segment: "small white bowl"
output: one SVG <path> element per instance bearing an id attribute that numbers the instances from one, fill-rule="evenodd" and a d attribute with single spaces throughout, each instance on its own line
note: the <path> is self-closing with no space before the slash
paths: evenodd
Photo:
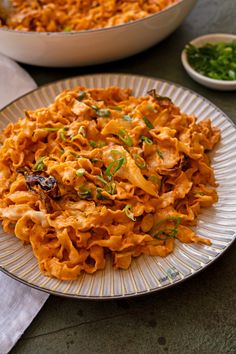
<path id="1" fill-rule="evenodd" d="M 236 80 L 231 81 L 229 80 L 220 80 L 212 79 L 203 75 L 199 73 L 189 64 L 187 56 L 186 49 L 182 51 L 181 57 L 182 63 L 189 76 L 197 82 L 209 88 L 226 91 L 236 90 Z M 209 34 L 194 39 L 190 43 L 197 47 L 200 47 L 207 43 L 230 42 L 233 40 L 236 40 L 236 35 L 228 34 Z"/>

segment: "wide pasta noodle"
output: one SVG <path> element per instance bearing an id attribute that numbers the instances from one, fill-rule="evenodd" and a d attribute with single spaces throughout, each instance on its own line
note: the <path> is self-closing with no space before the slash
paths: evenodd
<path id="1" fill-rule="evenodd" d="M 15 10 L 2 24 L 0 18 L 0 25 L 13 29 L 23 31 L 51 32 L 70 31 L 76 31 L 109 27 L 140 19 L 152 14 L 159 12 L 168 6 L 178 1 L 178 0 L 91 0 L 58 0 L 54 1 L 48 0 L 13 0 L 12 3 Z"/>
<path id="2" fill-rule="evenodd" d="M 131 265 L 132 258 L 144 254 L 163 257 L 173 252 L 176 240 L 186 243 L 199 243 L 210 245 L 210 241 L 195 234 L 191 228 L 195 223 L 202 208 L 207 208 L 217 201 L 216 183 L 207 152 L 213 149 L 221 137 L 218 128 L 213 128 L 209 119 L 197 123 L 196 118 L 185 114 L 166 97 L 159 96 L 153 89 L 143 97 L 133 97 L 129 89 L 122 89 L 115 87 L 104 89 L 87 89 L 83 87 L 73 89 L 62 92 L 49 107 L 26 112 L 24 117 L 6 127 L 1 137 L 2 143 L 0 150 L 0 216 L 5 232 L 12 232 L 25 243 L 30 243 L 43 274 L 64 280 L 77 279 L 82 271 L 93 273 L 105 267 L 107 257 L 111 254 L 114 267 L 126 269 Z"/>

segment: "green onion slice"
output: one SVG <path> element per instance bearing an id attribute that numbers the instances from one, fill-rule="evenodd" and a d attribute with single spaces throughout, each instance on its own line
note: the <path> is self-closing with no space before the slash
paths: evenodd
<path id="1" fill-rule="evenodd" d="M 90 189 L 83 185 L 82 184 L 79 188 L 79 190 L 78 194 L 81 199 L 87 199 L 92 197 L 92 191 Z"/>
<path id="2" fill-rule="evenodd" d="M 149 138 L 145 136 L 141 136 L 140 140 L 144 142 L 149 145 L 152 145 L 153 143 L 153 141 Z"/>
<path id="3" fill-rule="evenodd" d="M 89 144 L 91 147 L 95 148 L 97 145 L 95 141 L 90 141 Z"/>
<path id="4" fill-rule="evenodd" d="M 110 117 L 110 111 L 107 109 L 98 109 L 96 112 L 99 117 Z"/>
<path id="5" fill-rule="evenodd" d="M 107 109 L 99 109 L 96 105 L 92 105 L 91 108 L 94 109 L 97 115 L 97 116 L 102 117 L 110 117 L 110 111 Z"/>
<path id="6" fill-rule="evenodd" d="M 149 129 L 153 129 L 154 127 L 152 123 L 150 122 L 146 116 L 144 116 L 143 119 L 146 125 Z"/>
<path id="7" fill-rule="evenodd" d="M 195 192 L 194 195 L 198 195 L 203 196 L 206 194 L 203 192 Z"/>
<path id="8" fill-rule="evenodd" d="M 60 133 L 60 137 L 63 141 L 67 141 L 66 140 L 64 132 L 62 132 Z"/>
<path id="9" fill-rule="evenodd" d="M 109 183 L 101 176 L 99 174 L 96 178 L 100 181 L 106 185 Z"/>
<path id="10" fill-rule="evenodd" d="M 106 142 L 104 141 L 100 141 L 102 140 L 98 141 L 97 146 L 98 148 L 102 148 L 102 147 L 106 146 Z"/>
<path id="11" fill-rule="evenodd" d="M 62 127 L 58 128 L 54 127 L 44 127 L 46 128 L 41 128 L 42 130 L 52 132 L 57 131 L 61 129 L 62 129 Z"/>
<path id="12" fill-rule="evenodd" d="M 123 120 L 128 121 L 132 121 L 133 120 L 131 116 L 130 118 L 130 115 L 123 115 Z"/>
<path id="13" fill-rule="evenodd" d="M 176 238 L 178 233 L 178 228 L 181 222 L 181 218 L 179 217 L 170 216 L 163 219 L 156 223 L 156 224 L 151 231 L 151 235 L 156 239 L 164 241 L 170 238 Z M 159 229 L 160 226 L 166 222 L 167 222 L 170 221 L 174 223 L 174 227 L 172 228 L 167 227 L 163 229 Z"/>
<path id="14" fill-rule="evenodd" d="M 157 152 L 158 156 L 163 160 L 164 160 L 164 157 L 162 152 L 158 149 Z"/>
<path id="15" fill-rule="evenodd" d="M 103 194 L 101 193 L 105 191 L 101 188 L 96 188 L 96 193 L 97 191 L 96 196 L 96 198 L 99 200 L 107 200 L 108 198 L 108 197 L 103 195 Z"/>
<path id="16" fill-rule="evenodd" d="M 139 155 L 138 154 L 134 154 L 133 156 L 136 164 L 140 169 L 144 169 L 146 167 L 146 163 L 144 159 Z"/>
<path id="17" fill-rule="evenodd" d="M 119 158 L 110 163 L 107 168 L 105 172 L 105 176 L 108 177 L 109 180 L 111 180 L 113 175 L 117 172 L 126 161 L 126 158 L 124 157 L 120 157 L 122 158 Z"/>
<path id="18" fill-rule="evenodd" d="M 39 158 L 38 159 L 35 164 L 33 168 L 34 171 L 41 171 L 43 170 L 45 166 L 44 162 L 45 156 L 43 156 Z"/>
<path id="19" fill-rule="evenodd" d="M 78 96 L 75 98 L 80 101 L 84 99 L 86 96 L 86 92 L 84 91 L 79 91 Z"/>
<path id="20" fill-rule="evenodd" d="M 157 176 L 153 175 L 152 175 L 148 177 L 148 180 L 152 182 L 154 184 L 159 185 L 161 181 Z"/>
<path id="21" fill-rule="evenodd" d="M 128 218 L 132 220 L 132 221 L 136 221 L 136 217 L 135 219 L 134 214 L 131 210 L 132 210 L 132 206 L 130 205 L 126 205 L 124 209 L 123 210 Z"/>
<path id="22" fill-rule="evenodd" d="M 81 157 L 80 156 L 80 155 L 74 152 L 70 151 L 69 153 L 73 156 L 77 158 Z"/>
<path id="23" fill-rule="evenodd" d="M 84 168 L 78 168 L 80 169 L 76 170 L 76 176 L 80 177 L 83 176 L 86 171 Z"/>
<path id="24" fill-rule="evenodd" d="M 113 183 L 109 183 L 105 186 L 105 190 L 108 191 L 106 192 L 112 195 L 114 195 L 116 192 L 116 185 L 113 181 Z"/>
<path id="25" fill-rule="evenodd" d="M 122 107 L 118 106 L 108 106 L 109 109 L 118 111 L 122 111 Z"/>
<path id="26" fill-rule="evenodd" d="M 133 147 L 133 143 L 131 138 L 128 134 L 125 129 L 120 129 L 118 133 L 118 136 L 120 139 L 121 140 L 127 145 L 131 147 L 132 145 Z"/>
<path id="27" fill-rule="evenodd" d="M 68 26 L 64 27 L 64 30 L 62 31 L 67 32 L 71 32 L 72 31 L 72 27 Z"/>
<path id="28" fill-rule="evenodd" d="M 86 137 L 86 131 L 84 126 L 80 126 L 78 130 L 78 134 L 83 135 L 81 136 Z"/>

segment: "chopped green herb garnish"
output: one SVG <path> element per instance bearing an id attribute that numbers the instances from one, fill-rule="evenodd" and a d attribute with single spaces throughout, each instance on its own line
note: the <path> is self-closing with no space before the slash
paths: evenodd
<path id="1" fill-rule="evenodd" d="M 75 98 L 80 101 L 84 99 L 86 96 L 86 92 L 84 91 L 79 91 L 78 96 Z"/>
<path id="2" fill-rule="evenodd" d="M 106 146 L 106 142 L 104 141 L 98 141 L 97 146 L 98 148 L 102 148 L 102 147 Z"/>
<path id="3" fill-rule="evenodd" d="M 150 122 L 146 116 L 144 116 L 143 119 L 146 125 L 149 129 L 153 129 L 154 127 L 152 123 Z"/>
<path id="4" fill-rule="evenodd" d="M 64 141 L 66 141 L 65 135 L 63 131 L 60 133 L 60 138 Z"/>
<path id="5" fill-rule="evenodd" d="M 72 141 L 79 137 L 80 136 L 86 137 L 86 131 L 84 126 L 80 126 L 80 128 L 78 130 L 78 134 L 74 136 L 71 137 L 71 139 Z"/>
<path id="6" fill-rule="evenodd" d="M 123 120 L 128 121 L 132 121 L 132 117 L 129 116 L 131 115 L 123 115 Z"/>
<path id="7" fill-rule="evenodd" d="M 176 238 L 178 233 L 178 228 L 181 222 L 181 218 L 179 217 L 170 216 L 163 219 L 156 223 L 156 224 L 151 231 L 151 235 L 159 240 L 165 241 L 166 240 L 170 238 Z M 158 228 L 167 222 L 173 222 L 174 224 L 173 228 L 167 227 L 163 229 Z"/>
<path id="8" fill-rule="evenodd" d="M 97 145 L 95 141 L 90 141 L 89 144 L 91 147 L 95 148 Z"/>
<path id="9" fill-rule="evenodd" d="M 96 112 L 99 117 L 110 117 L 110 111 L 107 109 L 98 109 L 97 112 Z"/>
<path id="10" fill-rule="evenodd" d="M 106 185 L 108 184 L 108 183 L 103 177 L 98 175 L 97 178 L 97 179 Z"/>
<path id="11" fill-rule="evenodd" d="M 81 169 L 76 170 L 76 176 L 80 177 L 83 176 L 86 171 L 84 168 L 79 168 Z"/>
<path id="12" fill-rule="evenodd" d="M 39 158 L 38 159 L 35 164 L 33 168 L 34 171 L 41 171 L 43 170 L 45 166 L 44 162 L 45 156 L 43 156 Z"/>
<path id="13" fill-rule="evenodd" d="M 162 152 L 160 151 L 162 150 L 157 149 L 157 153 L 160 158 L 160 159 L 164 160 L 164 156 Z"/>
<path id="14" fill-rule="evenodd" d="M 203 192 L 196 192 L 193 194 L 203 196 L 206 194 Z"/>
<path id="15" fill-rule="evenodd" d="M 64 32 L 71 32 L 72 31 L 72 27 L 68 26 L 67 25 L 64 29 Z"/>
<path id="16" fill-rule="evenodd" d="M 80 156 L 80 155 L 74 152 L 70 151 L 69 153 L 73 156 L 77 158 L 81 157 Z"/>
<path id="17" fill-rule="evenodd" d="M 110 115 L 110 111 L 107 109 L 99 109 L 96 105 L 92 105 L 91 108 L 95 110 L 96 114 L 100 117 L 109 117 Z"/>
<path id="18" fill-rule="evenodd" d="M 208 43 L 200 47 L 196 47 L 190 43 L 186 46 L 186 50 L 187 56 L 189 63 L 196 71 L 205 76 L 209 77 L 213 79 L 222 80 L 236 80 L 236 40 L 230 42 Z"/>
<path id="19" fill-rule="evenodd" d="M 153 144 L 153 141 L 149 138 L 145 136 L 141 136 L 140 140 L 144 142 L 149 145 Z"/>
<path id="20" fill-rule="evenodd" d="M 139 155 L 138 154 L 134 154 L 133 156 L 136 164 L 140 169 L 144 169 L 146 167 L 146 163 L 144 159 Z"/>
<path id="21" fill-rule="evenodd" d="M 78 134 L 83 135 L 81 136 L 86 137 L 86 131 L 84 126 L 80 126 L 79 131 L 78 129 Z"/>
<path id="22" fill-rule="evenodd" d="M 114 149 L 113 149 L 110 151 L 112 155 L 116 157 L 116 158 L 124 156 L 122 155 L 122 151 Z"/>
<path id="23" fill-rule="evenodd" d="M 113 183 L 108 183 L 105 187 L 106 191 L 110 194 L 112 195 L 115 194 L 116 190 L 116 185 L 113 181 Z"/>
<path id="24" fill-rule="evenodd" d="M 135 219 L 134 214 L 131 210 L 132 210 L 132 206 L 130 205 L 126 205 L 124 209 L 123 210 L 128 218 L 132 220 L 132 221 L 136 221 L 136 217 Z"/>
<path id="25" fill-rule="evenodd" d="M 82 184 L 79 188 L 79 190 L 78 194 L 81 199 L 87 199 L 92 197 L 92 193 L 90 189 L 83 185 Z"/>
<path id="26" fill-rule="evenodd" d="M 57 131 L 63 128 L 59 127 L 61 128 L 51 127 L 44 127 L 46 128 L 41 128 L 42 130 L 47 131 L 51 131 L 52 132 Z"/>
<path id="27" fill-rule="evenodd" d="M 92 163 L 96 163 L 103 160 L 96 158 L 92 158 L 91 161 Z"/>
<path id="28" fill-rule="evenodd" d="M 157 113 L 157 110 L 152 106 L 154 105 L 148 104 L 147 104 L 146 108 L 150 111 L 156 113 Z"/>
<path id="29" fill-rule="evenodd" d="M 122 158 L 119 158 L 110 163 L 107 168 L 105 172 L 105 176 L 108 177 L 109 180 L 111 180 L 113 175 L 117 172 L 126 161 L 126 158 L 124 157 L 120 157 Z"/>
<path id="30" fill-rule="evenodd" d="M 108 106 L 109 109 L 118 111 L 122 111 L 122 107 L 118 106 Z"/>
<path id="31" fill-rule="evenodd" d="M 108 197 L 103 195 L 103 194 L 101 193 L 105 191 L 101 188 L 97 188 L 96 191 L 97 192 L 96 197 L 98 200 L 107 200 L 108 198 Z"/>
<path id="32" fill-rule="evenodd" d="M 150 176 L 149 175 L 148 180 L 149 180 L 153 183 L 159 185 L 161 180 L 156 176 L 154 175 Z"/>
<path id="33" fill-rule="evenodd" d="M 118 136 L 120 139 L 121 140 L 127 145 L 131 147 L 132 145 L 133 147 L 133 143 L 131 138 L 128 134 L 125 129 L 120 129 L 118 133 Z"/>

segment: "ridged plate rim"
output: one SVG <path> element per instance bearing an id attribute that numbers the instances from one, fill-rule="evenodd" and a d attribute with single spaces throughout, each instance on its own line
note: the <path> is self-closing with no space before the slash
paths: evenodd
<path id="1" fill-rule="evenodd" d="M 79 80 L 93 80 L 95 79 L 103 81 L 106 79 L 111 81 L 110 86 L 114 85 L 113 81 L 126 78 L 130 82 L 137 80 L 139 81 L 154 82 L 158 85 L 160 84 L 164 91 L 171 89 L 174 92 L 179 89 L 191 96 L 196 98 L 206 104 L 207 107 L 210 107 L 223 118 L 223 122 L 227 121 L 230 125 L 231 129 L 236 133 L 236 126 L 232 120 L 220 109 L 210 101 L 192 90 L 170 81 L 148 76 L 137 75 L 116 73 L 101 73 L 97 74 L 90 74 L 77 76 L 59 80 L 39 87 L 23 95 L 10 103 L 2 109 L 0 111 L 0 118 L 7 109 L 12 107 L 16 103 L 31 96 L 35 93 L 48 89 L 49 90 L 67 83 L 76 82 L 79 84 Z M 236 225 L 230 241 L 226 242 L 226 246 L 214 256 L 209 256 L 209 261 L 207 264 L 203 264 L 200 268 L 181 278 L 163 285 L 145 289 L 145 290 L 134 292 L 128 292 L 116 295 L 112 294 L 99 296 L 95 295 L 87 295 L 64 292 L 47 288 L 28 281 L 10 271 L 7 267 L 0 264 L 0 270 L 2 271 L 16 280 L 38 290 L 46 292 L 50 294 L 57 295 L 65 297 L 81 299 L 101 300 L 123 298 L 132 297 L 151 293 L 165 289 L 180 283 L 197 274 L 210 265 L 222 255 L 226 252 L 226 250 L 234 243 L 236 232 Z M 236 199 L 234 199 L 232 206 L 236 206 Z M 155 258 L 161 261 L 160 257 L 150 257 Z M 57 287 L 60 285 L 61 281 L 55 280 L 59 283 Z M 202 252 L 197 249 L 197 254 Z M 66 288 L 70 287 L 70 282 L 68 282 L 68 286 Z M 94 279 L 91 282 L 93 287 Z M 3 257 L 0 256 L 0 262 Z M 100 274 L 106 271 L 102 270 Z M 118 271 L 122 273 L 127 271 Z M 171 276 L 168 275 L 168 281 Z M 201 220 L 201 216 L 200 214 L 199 220 Z M 196 261 L 196 257 L 192 259 Z M 136 269 L 140 267 L 136 265 Z M 74 282 L 78 282 L 81 280 L 77 280 Z M 176 250 L 172 253 L 175 254 Z M 158 265 L 162 268 L 161 264 Z M 103 87 L 98 85 L 97 87 Z M 165 258 L 167 260 L 169 256 Z M 114 269 L 113 272 L 117 272 Z M 123 275 L 121 277 L 123 280 Z M 50 282 L 50 277 L 48 282 Z M 127 87 L 134 88 L 129 86 Z M 17 242 L 20 242 L 16 239 Z"/>

